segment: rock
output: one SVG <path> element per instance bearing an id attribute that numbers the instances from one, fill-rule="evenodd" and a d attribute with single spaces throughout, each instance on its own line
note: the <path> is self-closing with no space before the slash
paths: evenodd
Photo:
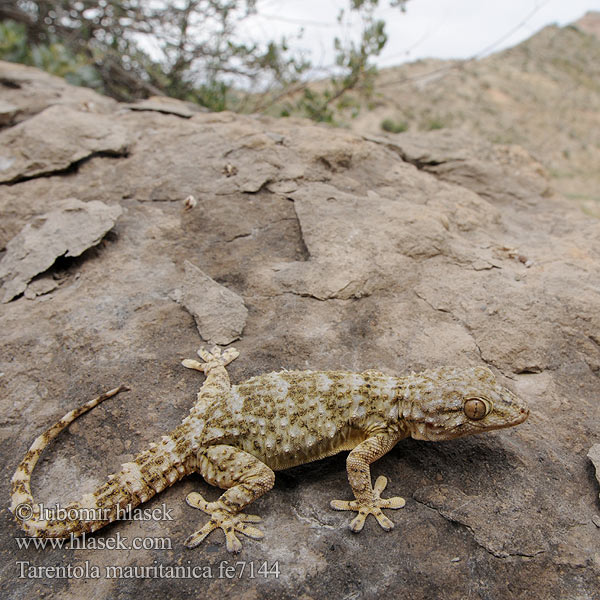
<path id="1" fill-rule="evenodd" d="M 216 282 L 188 260 L 184 261 L 185 277 L 181 302 L 194 318 L 201 336 L 206 341 L 212 344 L 227 345 L 240 338 L 245 325 L 248 312 L 243 300 L 239 295 Z"/>
<path id="2" fill-rule="evenodd" d="M 478 544 L 497 557 L 524 556 L 533 557 L 548 550 L 548 544 L 540 530 L 528 527 L 527 518 L 523 513 L 516 512 L 500 499 L 494 501 L 466 495 L 458 489 L 447 485 L 421 487 L 414 492 L 413 497 L 416 501 L 436 510 L 445 518 L 465 526 L 473 535 Z"/>
<path id="3" fill-rule="evenodd" d="M 589 450 L 587 456 L 592 462 L 595 468 L 596 472 L 596 478 L 600 484 L 600 444 L 594 444 Z"/>
<path id="4" fill-rule="evenodd" d="M 129 143 L 125 131 L 114 122 L 114 118 L 77 111 L 67 107 L 53 106 L 24 122 L 0 133 L 0 182 L 11 182 L 63 170 L 76 163 L 95 154 L 118 155 L 125 154 Z"/>
<path id="5" fill-rule="evenodd" d="M 0 278 L 3 282 L 1 289 L 3 303 L 8 302 L 23 292 L 34 277 L 50 268 L 58 257 L 76 257 L 92 246 L 98 244 L 102 238 L 114 225 L 123 210 L 118 206 L 110 207 L 98 201 L 84 203 L 72 197 L 57 205 L 55 209 L 38 217 L 32 222 L 27 224 L 18 235 L 7 244 L 6 252 L 0 261 Z M 38 282 L 29 296 L 46 293 L 55 287 Z"/>
<path id="6" fill-rule="evenodd" d="M 506 202 L 525 201 L 533 196 L 549 196 L 552 192 L 544 168 L 519 146 L 503 146 L 495 145 L 473 137 L 458 129 L 445 129 L 418 133 L 408 132 L 394 136 L 393 141 L 379 137 L 371 138 L 378 143 L 383 143 L 400 154 L 404 160 L 427 172 L 434 174 L 439 178 L 468 188 L 485 198 Z"/>
<path id="7" fill-rule="evenodd" d="M 364 297 L 390 284 L 400 270 L 410 270 L 411 259 L 423 259 L 446 255 L 465 262 L 478 261 L 477 252 L 459 231 L 465 218 L 491 220 L 496 218 L 495 210 L 481 201 L 479 197 L 462 190 L 458 199 L 458 189 L 449 189 L 446 198 L 428 203 L 423 199 L 407 198 L 386 189 L 381 195 L 370 189 L 366 195 L 348 194 L 327 184 L 311 183 L 287 195 L 293 200 L 310 261 L 284 266 L 278 272 L 281 283 L 297 293 L 321 299 L 338 298 L 343 299 Z M 418 173 L 411 172 L 406 174 L 408 180 L 420 180 Z M 459 202 L 462 208 L 460 215 L 453 202 Z"/>
<path id="8" fill-rule="evenodd" d="M 10 103 L 0 100 L 0 126 L 11 125 L 14 121 L 19 112 L 18 107 Z"/>
<path id="9" fill-rule="evenodd" d="M 62 78 L 54 76 L 35 68 L 9 62 L 0 61 L 0 93 L 4 102 L 19 108 L 18 112 L 11 117 L 9 124 L 17 123 L 28 119 L 32 116 L 41 112 L 47 108 L 56 105 L 69 107 L 75 110 L 103 114 L 113 112 L 117 104 L 115 100 L 98 94 L 91 89 L 70 85 Z"/>
<path id="10" fill-rule="evenodd" d="M 34 278 L 30 283 L 25 290 L 24 295 L 28 299 L 32 300 L 39 296 L 41 296 L 49 293 L 59 286 L 59 282 L 50 275 L 42 275 L 42 276 Z"/>
<path id="11" fill-rule="evenodd" d="M 198 105 L 191 102 L 185 102 L 172 98 L 161 96 L 153 96 L 146 99 L 135 102 L 136 103 L 123 104 L 123 108 L 138 111 L 154 111 L 166 114 L 171 114 L 188 119 L 198 112 L 207 112 L 203 108 Z"/>

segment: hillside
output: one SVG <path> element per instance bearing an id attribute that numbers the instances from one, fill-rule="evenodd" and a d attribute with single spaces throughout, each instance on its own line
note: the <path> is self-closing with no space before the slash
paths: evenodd
<path id="1" fill-rule="evenodd" d="M 600 62 L 600 38 L 593 34 L 600 29 L 600 13 L 590 13 L 574 25 L 561 28 L 554 26 L 547 27 L 517 46 L 480 60 L 466 61 L 425 60 L 382 71 L 377 79 L 375 100 L 355 118 L 347 121 L 352 130 L 365 135 L 391 135 L 382 131 L 381 123 L 389 118 L 400 130 L 423 131 L 435 129 L 455 129 L 480 136 L 493 143 L 518 144 L 527 149 L 547 170 L 557 191 L 580 203 L 586 212 L 600 216 Z"/>

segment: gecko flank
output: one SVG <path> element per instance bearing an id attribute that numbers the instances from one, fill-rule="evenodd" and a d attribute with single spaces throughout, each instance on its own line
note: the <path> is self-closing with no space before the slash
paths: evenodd
<path id="1" fill-rule="evenodd" d="M 207 502 L 198 492 L 187 495 L 188 504 L 210 514 L 210 520 L 184 542 L 189 547 L 196 546 L 218 527 L 224 531 L 228 550 L 236 553 L 242 549 L 236 531 L 258 540 L 264 534 L 254 526 L 261 518 L 241 511 L 273 487 L 275 472 L 349 450 L 346 469 L 355 500 L 331 500 L 331 508 L 358 512 L 349 527 L 356 533 L 362 529 L 367 515 L 372 514 L 386 531 L 394 526 L 381 510 L 402 508 L 406 502 L 401 497 L 380 498 L 388 480 L 381 475 L 372 487 L 369 465 L 393 448 L 398 441 L 407 437 L 435 441 L 521 424 L 529 415 L 527 405 L 497 383 L 490 369 L 479 367 L 464 368 L 444 367 L 396 378 L 373 370 L 362 373 L 291 371 L 264 374 L 232 386 L 225 366 L 239 355 L 233 347 L 222 353 L 217 347 L 210 353 L 202 349 L 198 352 L 204 362 L 185 360 L 183 366 L 203 372 L 207 376 L 193 407 L 180 425 L 135 457 L 93 492 L 64 507 L 66 515 L 89 514 L 91 519 L 44 520 L 30 490 L 31 473 L 43 449 L 72 421 L 107 398 L 128 388 L 119 387 L 70 412 L 35 441 L 12 477 L 11 510 L 27 534 L 40 537 L 66 537 L 94 531 L 115 520 L 124 507 L 138 505 L 190 473 L 199 472 L 207 482 L 226 490 L 217 501 Z M 24 519 L 19 506 L 30 507 L 31 518 Z"/>

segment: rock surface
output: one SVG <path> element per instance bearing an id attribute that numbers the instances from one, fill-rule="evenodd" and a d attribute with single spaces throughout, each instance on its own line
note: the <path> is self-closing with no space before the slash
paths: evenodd
<path id="1" fill-rule="evenodd" d="M 189 102 L 184 102 L 173 98 L 157 96 L 152 97 L 133 103 L 123 105 L 126 109 L 140 111 L 154 111 L 169 114 L 173 114 L 181 117 L 188 118 L 199 112 L 206 112 L 206 110 L 196 104 Z"/>
<path id="2" fill-rule="evenodd" d="M 595 472 L 599 485 L 600 483 L 600 444 L 594 444 L 590 449 L 587 455 L 591 461 L 595 468 Z"/>
<path id="3" fill-rule="evenodd" d="M 6 246 L 6 251 L 0 260 L 0 279 L 4 283 L 0 288 L 1 302 L 7 303 L 26 290 L 28 283 L 37 275 L 46 271 L 61 257 L 77 257 L 92 246 L 98 244 L 104 235 L 112 228 L 122 211 L 119 206 L 109 206 L 99 201 L 82 202 L 74 198 L 70 198 L 59 203 L 50 211 L 38 217 L 32 222 L 26 224 L 21 231 Z M 38 290 L 52 291 L 46 286 L 38 286 Z"/>
<path id="4" fill-rule="evenodd" d="M 99 113 L 109 113 L 115 110 L 117 105 L 116 101 L 110 98 L 102 96 L 87 88 L 67 85 L 63 79 L 53 76 L 38 69 L 8 62 L 0 61 L 0 85 L 2 101 L 17 108 L 10 116 L 8 124 L 14 124 L 26 120 L 48 108 L 55 105 L 75 108 L 81 111 Z"/>
<path id="5" fill-rule="evenodd" d="M 110 117 L 80 111 L 62 106 L 53 106 L 24 122 L 13 127 L 0 132 L 0 183 L 8 183 L 67 169 L 81 160 L 96 154 L 115 155 L 122 155 L 126 153 L 128 142 L 124 129 L 115 124 Z"/>
<path id="6" fill-rule="evenodd" d="M 227 345 L 234 341 L 239 339 L 245 325 L 248 312 L 241 297 L 236 293 L 217 283 L 193 264 L 186 260 L 184 264 L 185 276 L 181 293 L 176 293 L 177 299 L 181 295 L 181 302 L 188 311 L 194 316 L 200 336 L 212 345 Z"/>
<path id="7" fill-rule="evenodd" d="M 59 156 L 40 154 L 43 170 L 22 159 L 11 168 L 12 185 L 0 185 L 0 248 L 5 248 L 22 229 L 69 198 L 102 203 L 122 213 L 104 240 L 78 257 L 54 262 L 29 293 L 1 306 L 0 403 L 2 418 L 2 496 L 8 505 L 8 480 L 33 439 L 70 409 L 120 383 L 133 391 L 112 398 L 71 426 L 46 453 L 33 478 L 34 496 L 48 506 L 75 499 L 183 419 L 193 402 L 203 376 L 179 365 L 201 345 L 194 319 L 175 301 L 186 280 L 186 261 L 241 299 L 248 312 L 241 338 L 235 344 L 242 354 L 229 368 L 233 382 L 278 369 L 375 369 L 398 374 L 444 364 L 489 365 L 507 385 L 530 403 L 531 418 L 517 428 L 441 443 L 405 440 L 372 467 L 373 476 L 389 476 L 388 495 L 405 495 L 407 507 L 390 515 L 397 527 L 387 534 L 370 521 L 358 536 L 348 532 L 348 515 L 328 509 L 332 497 L 350 497 L 342 455 L 280 473 L 274 489 L 251 507 L 264 518 L 264 540 L 245 539 L 242 556 L 227 555 L 218 532 L 192 551 L 182 541 L 207 519 L 183 500 L 194 489 L 213 500 L 220 492 L 192 476 L 156 496 L 147 507 L 169 509 L 169 519 L 118 522 L 89 539 L 147 539 L 145 549 L 18 548 L 19 531 L 5 507 L 2 511 L 1 592 L 4 598 L 127 598 L 131 595 L 218 598 L 376 598 L 401 594 L 406 598 L 594 598 L 600 573 L 598 485 L 586 453 L 599 440 L 600 314 L 600 223 L 552 191 L 539 164 L 520 148 L 495 146 L 477 138 L 434 135 L 389 140 L 369 139 L 302 121 L 203 113 L 183 117 L 154 111 L 131 111 L 93 99 L 111 114 L 94 114 L 72 100 L 73 88 L 42 76 L 60 109 L 41 108 L 32 116 L 31 104 L 15 96 L 5 97 L 27 117 L 2 131 L 5 153 L 25 148 L 20 131 L 29 131 L 31 157 L 38 151 L 32 137 L 40 122 L 61 142 Z M 81 123 L 128 147 L 127 153 L 94 151 L 81 141 Z M 196 577 L 135 576 L 134 567 L 197 567 Z M 31 78 L 31 70 L 2 65 L 2 91 Z M 82 567 L 69 579 L 49 575 L 48 568 Z"/>

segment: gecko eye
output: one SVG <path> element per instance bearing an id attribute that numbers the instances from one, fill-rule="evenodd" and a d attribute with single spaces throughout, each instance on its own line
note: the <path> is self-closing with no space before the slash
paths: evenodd
<path id="1" fill-rule="evenodd" d="M 474 420 L 480 420 L 484 418 L 490 411 L 491 407 L 489 403 L 479 398 L 468 398 L 465 402 L 463 408 L 464 413 L 469 419 Z"/>

